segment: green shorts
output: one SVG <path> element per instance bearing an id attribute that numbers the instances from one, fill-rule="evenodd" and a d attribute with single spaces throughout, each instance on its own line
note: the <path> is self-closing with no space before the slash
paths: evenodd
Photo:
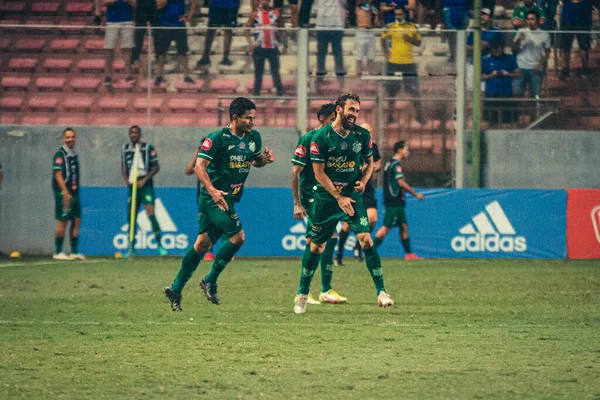
<path id="1" fill-rule="evenodd" d="M 214 201 L 201 195 L 200 200 L 199 227 L 199 234 L 207 233 L 212 243 L 216 243 L 222 235 L 229 238 L 243 230 L 239 217 L 235 211 L 233 201 L 227 200 L 228 210 L 226 211 L 221 210 Z"/>
<path id="2" fill-rule="evenodd" d="M 154 206 L 155 202 L 154 190 L 152 186 L 148 186 L 146 187 L 138 188 L 136 195 L 136 201 L 137 205 L 136 209 L 138 209 L 141 204 Z M 132 189 L 133 188 L 129 187 L 128 198 L 128 207 L 130 207 L 132 198 Z"/>
<path id="3" fill-rule="evenodd" d="M 400 226 L 403 224 L 407 224 L 407 218 L 406 220 L 405 210 L 404 206 L 390 206 L 385 208 L 384 219 L 383 225 L 388 228 L 396 226 Z"/>
<path id="4" fill-rule="evenodd" d="M 343 221 L 348 223 L 352 232 L 356 234 L 365 233 L 369 233 L 370 229 L 367 215 L 362 196 L 353 199 L 356 201 L 353 205 L 355 213 L 352 217 L 343 212 L 335 201 L 323 201 L 319 199 L 315 199 L 314 213 L 311 226 L 312 232 L 312 241 L 317 244 L 322 244 L 329 240 L 335 232 L 338 222 Z"/>
<path id="5" fill-rule="evenodd" d="M 312 225 L 314 218 L 314 210 L 315 200 L 316 199 L 312 198 L 310 199 L 306 199 L 308 200 L 301 199 L 302 205 L 304 207 L 306 214 L 306 220 L 307 230 L 305 236 L 307 238 L 312 236 Z"/>
<path id="6" fill-rule="evenodd" d="M 80 201 L 78 196 L 73 196 L 71 200 L 69 210 L 64 210 L 62 205 L 63 197 L 61 192 L 54 192 L 55 202 L 55 219 L 61 221 L 66 221 L 71 220 L 77 218 L 81 219 L 81 208 Z"/>

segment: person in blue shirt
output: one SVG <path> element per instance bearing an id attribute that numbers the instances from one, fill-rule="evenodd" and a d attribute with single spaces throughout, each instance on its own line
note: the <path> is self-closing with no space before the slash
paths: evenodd
<path id="1" fill-rule="evenodd" d="M 186 0 L 169 0 L 157 2 L 157 7 L 159 11 L 159 18 L 160 24 L 154 35 L 155 43 L 155 50 L 157 57 L 157 76 L 155 80 L 155 85 L 160 86 L 165 80 L 163 76 L 166 54 L 170 46 L 172 41 L 175 41 L 177 53 L 181 70 L 184 75 L 184 83 L 195 84 L 194 80 L 189 75 L 188 60 L 187 56 L 188 48 L 187 33 L 185 23 L 191 21 L 196 9 L 196 0 L 191 0 L 189 9 L 186 15 Z"/>
<path id="2" fill-rule="evenodd" d="M 489 51 L 491 41 L 495 39 L 495 40 L 499 41 L 503 40 L 503 35 L 499 28 L 493 25 L 492 24 L 492 16 L 491 18 L 492 11 L 488 8 L 481 8 L 481 53 L 482 57 L 490 54 L 490 49 Z M 470 54 L 472 54 L 473 48 L 473 31 L 468 35 L 467 42 L 467 49 Z"/>
<path id="3" fill-rule="evenodd" d="M 500 40 L 493 40 L 490 44 L 490 57 L 482 57 L 481 65 L 482 71 L 481 76 L 481 80 L 485 81 L 485 99 L 491 99 L 497 98 L 506 99 L 513 97 L 513 78 L 521 78 L 521 73 L 514 55 L 504 53 L 504 42 Z M 516 115 L 514 102 L 507 100 L 498 100 L 496 101 L 486 101 L 486 118 L 489 123 L 495 126 L 499 122 L 513 124 L 516 119 Z M 501 111 L 502 119 L 497 120 Z"/>
<path id="4" fill-rule="evenodd" d="M 576 36 L 583 68 L 582 72 L 584 76 L 590 76 L 591 72 L 589 65 L 589 50 L 591 46 L 591 39 L 589 33 L 576 33 L 572 31 L 591 31 L 592 23 L 592 4 L 590 0 L 564 0 L 560 20 L 560 29 L 565 32 L 561 34 L 560 45 L 562 52 L 562 69 L 559 77 L 563 79 L 569 76 L 570 53 L 574 37 Z"/>
<path id="5" fill-rule="evenodd" d="M 467 28 L 469 24 L 469 0 L 443 0 L 442 16 L 444 21 L 445 29 L 452 30 L 462 30 Z M 456 36 L 454 32 L 447 34 L 447 37 L 449 46 L 450 56 L 448 62 L 453 63 L 455 62 L 456 47 Z"/>

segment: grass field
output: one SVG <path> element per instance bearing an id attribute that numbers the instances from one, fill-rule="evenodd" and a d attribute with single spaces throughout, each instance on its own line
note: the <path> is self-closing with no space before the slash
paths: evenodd
<path id="1" fill-rule="evenodd" d="M 333 287 L 351 299 L 349 305 L 310 305 L 305 315 L 294 315 L 292 307 L 299 276 L 299 260 L 263 259 L 237 259 L 220 277 L 221 306 L 213 306 L 201 294 L 197 284 L 210 265 L 203 262 L 183 293 L 182 313 L 172 313 L 162 290 L 177 272 L 180 259 L 139 258 L 132 262 L 108 259 L 63 263 L 38 259 L 0 260 L 0 398 L 305 398 L 405 398 L 506 399 L 539 398 L 600 399 L 600 262 L 596 261 L 431 260 L 409 263 L 399 260 L 384 260 L 385 287 L 398 303 L 393 309 L 378 309 L 372 282 L 364 266 L 348 259 L 348 266 L 335 269 Z M 319 278 L 317 274 L 313 285 L 316 295 Z"/>

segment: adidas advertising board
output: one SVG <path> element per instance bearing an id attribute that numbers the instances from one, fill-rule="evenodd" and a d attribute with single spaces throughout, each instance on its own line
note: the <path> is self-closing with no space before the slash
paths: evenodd
<path id="1" fill-rule="evenodd" d="M 413 252 L 427 258 L 566 258 L 566 190 L 425 189 L 418 191 L 426 196 L 424 201 L 419 201 L 408 195 L 406 211 Z M 246 241 L 238 255 L 255 257 L 284 256 L 301 257 L 305 248 L 306 222 L 294 220 L 290 188 L 259 188 L 247 187 L 241 202 L 235 205 L 246 234 Z M 93 255 L 111 255 L 126 248 L 127 242 L 126 189 L 121 187 L 83 187 L 81 194 L 83 208 L 80 249 L 83 253 Z M 163 244 L 171 255 L 183 255 L 195 240 L 198 230 L 195 188 L 169 188 L 159 187 L 155 189 L 156 200 L 156 214 L 163 233 Z M 140 208 L 138 215 L 138 255 L 156 255 L 156 244 L 146 213 Z M 399 231 L 395 228 L 379 248 L 381 257 L 404 257 L 404 252 L 398 239 Z M 376 194 L 379 207 L 379 220 L 375 230 L 381 225 L 384 214 L 381 189 L 377 189 Z M 354 246 L 356 238 L 351 234 L 345 248 L 350 251 Z M 596 241 L 593 228 L 590 233 Z M 587 220 L 592 221 L 587 210 Z"/>

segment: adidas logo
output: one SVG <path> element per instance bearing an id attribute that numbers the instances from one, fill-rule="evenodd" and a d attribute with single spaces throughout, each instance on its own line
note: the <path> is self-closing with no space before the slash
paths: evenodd
<path id="1" fill-rule="evenodd" d="M 306 227 L 305 222 L 298 222 L 290 228 L 290 234 L 283 236 L 281 244 L 283 249 L 287 251 L 305 250 L 306 246 L 306 240 L 305 235 L 307 230 Z"/>
<path id="2" fill-rule="evenodd" d="M 178 234 L 178 229 L 163 203 L 161 199 L 155 199 L 155 215 L 159 224 L 162 233 L 161 242 L 162 246 L 167 250 L 180 249 L 186 249 L 189 245 L 189 239 L 187 234 Z M 158 244 L 152 231 L 152 225 L 149 218 L 144 209 L 137 214 L 137 221 L 136 242 L 135 249 L 156 249 Z M 113 241 L 113 246 L 119 250 L 127 250 L 129 243 L 129 224 L 124 224 L 121 228 L 121 233 L 114 236 Z"/>
<path id="3" fill-rule="evenodd" d="M 527 250 L 526 238 L 522 236 L 517 236 L 514 228 L 504 212 L 498 201 L 494 201 L 485 206 L 485 211 L 480 212 L 472 218 L 473 223 L 470 223 L 462 227 L 459 231 L 460 235 L 452 238 L 451 243 L 452 249 L 457 252 L 523 252 Z"/>

